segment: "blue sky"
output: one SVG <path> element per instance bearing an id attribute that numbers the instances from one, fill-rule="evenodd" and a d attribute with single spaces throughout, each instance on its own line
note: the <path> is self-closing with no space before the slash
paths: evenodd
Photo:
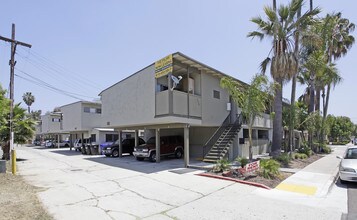
<path id="1" fill-rule="evenodd" d="M 32 109 L 40 109 L 44 112 L 53 110 L 54 107 L 77 101 L 73 96 L 87 100 L 93 100 L 104 89 L 161 58 L 171 53 L 179 51 L 197 60 L 248 83 L 253 75 L 259 71 L 259 63 L 267 56 L 270 46 L 270 41 L 251 40 L 245 36 L 257 27 L 248 20 L 257 15 L 263 15 L 263 5 L 271 4 L 272 0 L 252 0 L 248 1 L 226 0 L 182 0 L 178 1 L 162 0 L 145 1 L 123 0 L 113 0 L 101 1 L 97 0 L 27 1 L 12 0 L 3 2 L 0 11 L 0 36 L 11 37 L 11 24 L 16 23 L 16 39 L 33 45 L 32 49 L 18 47 L 15 83 L 15 102 L 21 102 L 23 93 L 30 91 L 37 97 Z M 331 114 L 348 116 L 357 124 L 357 98 L 354 98 L 353 92 L 357 81 L 354 64 L 357 60 L 356 44 L 347 56 L 338 61 L 338 67 L 344 81 L 333 90 L 329 110 Z M 349 18 L 352 22 L 357 23 L 356 2 L 349 0 L 330 1 L 314 0 L 314 6 L 320 6 L 323 10 L 321 16 L 327 13 L 341 11 L 344 17 Z M 10 47 L 9 43 L 0 42 L 0 83 L 6 90 L 9 86 L 9 67 Z M 31 77 L 39 78 L 58 89 L 71 93 L 71 97 L 54 92 L 24 80 Z M 284 87 L 284 97 L 290 98 L 290 83 Z M 286 0 L 277 0 L 278 4 L 287 4 Z M 302 94 L 304 87 L 299 86 L 298 95 Z"/>

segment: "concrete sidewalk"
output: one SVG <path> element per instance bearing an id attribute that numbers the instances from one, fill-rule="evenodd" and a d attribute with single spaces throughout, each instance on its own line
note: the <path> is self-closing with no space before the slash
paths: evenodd
<path id="1" fill-rule="evenodd" d="M 262 196 L 277 198 L 281 200 L 318 207 L 324 206 L 324 207 L 328 206 L 340 209 L 341 212 L 347 213 L 347 204 L 341 206 L 341 204 L 345 204 L 347 200 L 347 193 L 340 193 L 344 190 L 343 187 L 336 187 L 336 180 L 338 177 L 338 172 L 340 160 L 335 156 L 342 156 L 347 146 L 331 146 L 332 150 L 332 153 L 318 160 L 292 175 L 281 183 L 275 189 L 267 191 L 259 189 L 255 193 Z"/>

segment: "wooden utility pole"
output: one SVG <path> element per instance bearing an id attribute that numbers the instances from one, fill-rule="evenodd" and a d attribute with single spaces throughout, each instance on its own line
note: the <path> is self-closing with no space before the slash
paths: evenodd
<path id="1" fill-rule="evenodd" d="M 16 154 L 14 148 L 14 140 L 13 123 L 13 119 L 14 99 L 14 68 L 16 64 L 15 58 L 15 54 L 17 45 L 19 45 L 31 48 L 31 45 L 29 44 L 18 41 L 15 40 L 15 24 L 12 24 L 12 35 L 11 39 L 0 36 L 0 40 L 5 40 L 3 41 L 11 42 L 11 49 L 10 70 L 10 116 L 9 120 L 10 134 L 10 143 L 11 157 L 12 173 L 16 175 Z"/>

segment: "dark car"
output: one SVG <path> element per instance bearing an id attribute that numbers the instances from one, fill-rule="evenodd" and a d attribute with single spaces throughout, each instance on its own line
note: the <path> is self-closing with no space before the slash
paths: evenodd
<path id="1" fill-rule="evenodd" d="M 104 147 L 102 150 L 103 154 L 108 157 L 110 156 L 117 157 L 119 156 L 119 139 L 112 144 L 112 145 Z M 127 138 L 122 141 L 122 153 L 126 153 L 133 154 L 133 152 L 135 145 L 135 138 Z M 145 142 L 143 139 L 139 138 L 139 145 L 145 144 Z"/>
<path id="2" fill-rule="evenodd" d="M 182 136 L 163 136 L 161 137 L 160 138 L 160 155 L 163 156 L 174 156 L 177 158 L 182 158 L 183 154 L 183 147 L 184 145 Z M 138 146 L 135 147 L 133 153 L 136 159 L 140 161 L 145 160 L 143 159 L 148 158 L 151 162 L 155 162 L 156 160 L 156 137 L 151 137 L 147 142 L 146 144 Z"/>

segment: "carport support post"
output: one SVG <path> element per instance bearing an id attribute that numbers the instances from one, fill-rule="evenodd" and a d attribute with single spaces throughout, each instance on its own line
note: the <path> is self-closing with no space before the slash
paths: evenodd
<path id="1" fill-rule="evenodd" d="M 122 132 L 120 129 L 118 138 L 119 146 L 119 157 L 122 157 Z"/>
<path id="2" fill-rule="evenodd" d="M 139 145 L 138 136 L 138 130 L 135 130 L 135 146 L 138 146 Z"/>
<path id="3" fill-rule="evenodd" d="M 190 125 L 188 123 L 184 128 L 184 163 L 185 167 L 188 167 L 189 165 L 189 129 Z"/>
<path id="4" fill-rule="evenodd" d="M 61 135 L 57 134 L 57 147 L 60 148 L 60 136 Z"/>
<path id="5" fill-rule="evenodd" d="M 158 127 L 156 130 L 156 162 L 159 163 L 160 163 L 160 153 L 161 155 L 160 148 L 160 143 L 161 145 L 160 140 L 160 130 Z"/>

